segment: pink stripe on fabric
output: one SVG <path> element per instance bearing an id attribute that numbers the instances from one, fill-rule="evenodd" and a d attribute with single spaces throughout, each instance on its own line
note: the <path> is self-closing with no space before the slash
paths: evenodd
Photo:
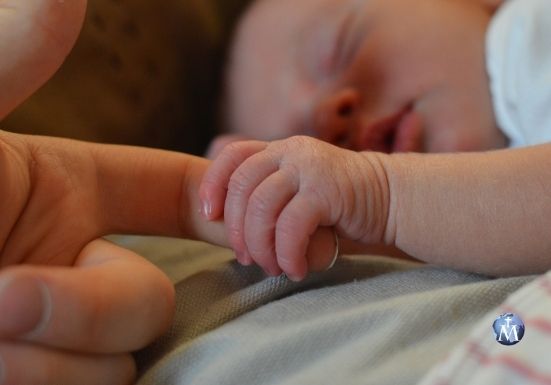
<path id="1" fill-rule="evenodd" d="M 551 282 L 547 275 L 543 277 L 545 278 L 540 278 L 539 285 L 542 289 L 544 289 L 546 295 L 551 296 Z"/>
<path id="2" fill-rule="evenodd" d="M 525 323 L 526 329 L 530 329 L 533 327 L 537 329 L 540 332 L 551 335 L 551 322 L 549 319 L 543 318 L 533 318 L 525 321 Z"/>
<path id="3" fill-rule="evenodd" d="M 513 371 L 531 381 L 538 384 L 551 385 L 551 375 L 540 373 L 534 368 L 523 362 L 522 362 L 511 356 L 504 354 L 497 356 L 492 356 L 482 351 L 481 346 L 473 342 L 469 342 L 467 347 L 469 352 L 473 354 L 481 365 L 485 366 L 498 365 L 498 364 L 504 366 L 508 369 Z"/>

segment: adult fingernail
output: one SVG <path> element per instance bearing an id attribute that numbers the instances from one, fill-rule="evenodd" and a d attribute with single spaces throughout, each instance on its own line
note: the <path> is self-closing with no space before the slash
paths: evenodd
<path id="1" fill-rule="evenodd" d="M 31 277 L 10 277 L 0 280 L 0 315 L 0 335 L 12 337 L 17 337 L 38 331 L 41 327 L 48 320 L 51 309 L 50 297 L 47 287 L 42 283 Z"/>
<path id="2" fill-rule="evenodd" d="M 289 279 L 294 282 L 298 282 L 302 281 L 303 278 L 299 276 L 291 274 L 286 274 Z"/>

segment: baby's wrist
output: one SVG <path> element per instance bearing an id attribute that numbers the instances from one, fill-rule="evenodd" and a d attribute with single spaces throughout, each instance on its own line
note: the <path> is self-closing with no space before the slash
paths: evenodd
<path id="1" fill-rule="evenodd" d="M 391 156 L 383 153 L 373 152 L 363 152 L 359 153 L 363 161 L 362 164 L 362 170 L 365 176 L 357 181 L 365 185 L 361 187 L 366 191 L 369 208 L 367 214 L 367 223 L 372 223 L 368 227 L 368 231 L 364 240 L 365 243 L 374 244 L 384 243 L 390 245 L 395 245 L 396 227 L 396 219 L 393 195 L 394 195 L 393 186 L 391 182 L 395 166 Z"/>

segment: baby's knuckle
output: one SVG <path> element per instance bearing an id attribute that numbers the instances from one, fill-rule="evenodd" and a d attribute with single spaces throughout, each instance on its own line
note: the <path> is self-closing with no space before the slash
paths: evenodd
<path id="1" fill-rule="evenodd" d="M 296 237 L 299 232 L 300 234 L 299 218 L 295 215 L 289 214 L 279 218 L 276 224 L 276 231 L 279 238 L 288 239 Z"/>
<path id="2" fill-rule="evenodd" d="M 288 146 L 294 150 L 303 151 L 313 145 L 314 141 L 312 137 L 300 135 L 299 136 L 295 136 L 288 138 L 287 143 Z"/>
<path id="3" fill-rule="evenodd" d="M 243 244 L 243 236 L 242 238 L 243 233 L 241 228 L 234 225 L 229 225 L 226 232 L 228 239 L 228 241 L 233 248 L 238 249 L 242 249 L 244 245 Z"/>
<path id="4" fill-rule="evenodd" d="M 239 164 L 242 157 L 242 155 L 245 150 L 245 143 L 241 142 L 231 142 L 233 143 L 226 144 L 221 151 L 218 157 L 213 161 L 224 164 L 227 163 L 236 165 Z"/>
<path id="5" fill-rule="evenodd" d="M 261 192 L 259 193 L 256 192 L 251 195 L 249 203 L 250 211 L 251 209 L 251 214 L 257 217 L 264 217 L 270 214 L 271 210 L 270 209 L 272 205 L 271 199 L 270 195 Z"/>
<path id="6" fill-rule="evenodd" d="M 235 193 L 239 194 L 244 192 L 248 190 L 252 183 L 252 179 L 250 175 L 242 170 L 238 169 L 231 176 L 228 185 L 228 189 L 231 193 Z"/>
<path id="7" fill-rule="evenodd" d="M 259 262 L 266 261 L 273 259 L 273 254 L 271 249 L 266 247 L 258 246 L 249 246 L 248 250 L 250 254 L 255 260 Z"/>
<path id="8" fill-rule="evenodd" d="M 225 145 L 222 151 L 222 153 L 226 154 L 227 155 L 232 155 L 240 152 L 243 151 L 244 147 L 245 147 L 245 143 L 240 141 L 235 141 L 237 142 L 232 142 Z"/>

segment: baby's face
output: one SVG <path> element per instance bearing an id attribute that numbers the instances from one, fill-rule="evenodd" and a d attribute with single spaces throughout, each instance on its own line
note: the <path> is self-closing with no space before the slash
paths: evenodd
<path id="1" fill-rule="evenodd" d="M 311 135 L 353 150 L 404 151 L 426 151 L 433 152 L 479 150 L 505 147 L 506 139 L 497 128 L 493 113 L 485 64 L 485 33 L 493 11 L 479 2 L 485 0 L 260 0 L 247 14 L 239 27 L 229 75 L 228 96 L 230 125 L 233 132 L 257 139 L 270 140 L 300 134 Z"/>

